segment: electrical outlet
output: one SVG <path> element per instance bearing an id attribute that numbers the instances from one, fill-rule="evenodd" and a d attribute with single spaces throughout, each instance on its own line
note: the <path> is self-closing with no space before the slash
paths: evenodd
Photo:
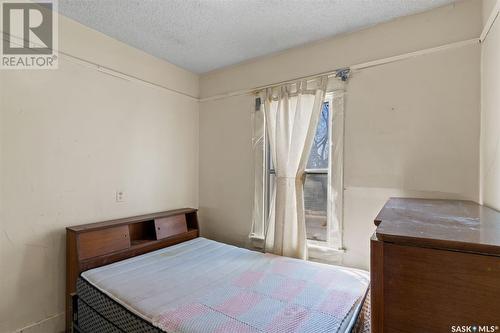
<path id="1" fill-rule="evenodd" d="M 120 190 L 117 190 L 116 193 L 116 202 L 124 202 L 125 200 L 125 195 L 124 191 Z"/>

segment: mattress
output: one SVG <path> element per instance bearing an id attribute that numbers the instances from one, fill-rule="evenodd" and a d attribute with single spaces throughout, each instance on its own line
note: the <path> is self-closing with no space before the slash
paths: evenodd
<path id="1" fill-rule="evenodd" d="M 251 251 L 205 239 L 200 237 L 177 245 L 84 272 L 78 282 L 77 291 L 79 298 L 78 311 L 80 324 L 85 325 L 109 325 L 105 332 L 207 332 L 344 332 L 352 329 L 369 284 L 368 272 L 348 268 L 309 262 Z"/>

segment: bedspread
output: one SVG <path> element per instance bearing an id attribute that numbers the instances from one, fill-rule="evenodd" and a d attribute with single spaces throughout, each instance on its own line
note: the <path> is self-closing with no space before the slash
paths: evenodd
<path id="1" fill-rule="evenodd" d="M 131 311 L 168 333 L 207 332 L 339 332 L 351 328 L 353 316 L 358 309 L 369 285 L 368 272 L 347 268 L 304 261 L 251 251 L 201 238 L 193 240 L 82 273 L 83 278 Z"/>

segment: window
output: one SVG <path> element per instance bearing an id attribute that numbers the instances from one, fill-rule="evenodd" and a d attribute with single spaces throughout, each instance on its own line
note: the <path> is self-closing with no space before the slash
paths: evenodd
<path id="1" fill-rule="evenodd" d="M 330 135 L 330 121 L 329 102 L 324 102 L 322 108 L 306 169 L 306 176 L 304 186 L 304 200 L 305 216 L 307 239 L 312 240 L 326 242 L 328 239 L 327 205 L 329 157 Z M 269 162 L 269 167 L 268 171 L 269 177 L 269 193 L 271 193 L 274 185 L 275 173 L 271 160 L 268 156 Z M 269 204 L 265 207 L 269 210 Z"/>
<path id="2" fill-rule="evenodd" d="M 304 195 L 305 217 L 307 238 L 311 240 L 323 241 L 327 242 L 327 208 L 329 153 L 330 131 L 329 102 L 324 102 L 312 146 L 306 170 L 306 177 L 304 187 Z"/>
<path id="3" fill-rule="evenodd" d="M 319 118 L 306 169 L 306 175 L 304 185 L 304 200 L 306 232 L 310 248 L 316 246 L 325 247 L 336 250 L 342 248 L 341 236 L 343 177 L 342 173 L 343 155 L 343 99 L 342 94 L 327 93 Z M 250 236 L 253 239 L 263 239 L 266 228 L 266 218 L 269 214 L 270 200 L 275 181 L 275 171 L 272 164 L 270 150 L 266 135 L 264 111 L 257 99 L 253 116 L 253 145 L 255 172 L 255 190 L 253 224 Z"/>

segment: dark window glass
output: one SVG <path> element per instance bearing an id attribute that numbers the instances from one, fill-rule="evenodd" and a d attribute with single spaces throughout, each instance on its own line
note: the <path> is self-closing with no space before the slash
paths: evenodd
<path id="1" fill-rule="evenodd" d="M 307 169 L 327 169 L 329 160 L 329 106 L 327 102 L 325 102 L 322 107 L 321 113 L 319 118 L 315 136 L 313 141 L 307 166 Z"/>
<path id="2" fill-rule="evenodd" d="M 327 186 L 328 174 L 307 174 L 304 186 L 304 198 L 305 218 L 307 238 L 312 240 L 327 241 Z"/>

